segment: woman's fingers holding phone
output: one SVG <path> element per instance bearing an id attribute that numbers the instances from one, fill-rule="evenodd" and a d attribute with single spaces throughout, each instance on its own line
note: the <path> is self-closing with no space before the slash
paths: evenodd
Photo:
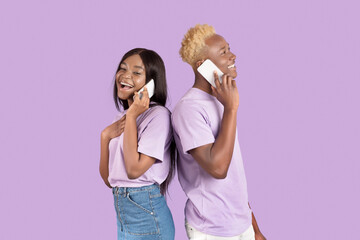
<path id="1" fill-rule="evenodd" d="M 142 92 L 142 97 L 141 99 L 143 106 L 148 108 L 149 106 L 149 102 L 150 102 L 148 90 L 146 86 L 145 86 L 143 91 Z"/>
<path id="2" fill-rule="evenodd" d="M 146 90 L 146 86 L 143 91 L 141 93 L 135 92 L 134 95 L 134 100 L 127 112 L 128 117 L 137 117 L 144 112 L 149 108 L 149 97 L 147 89 Z"/>
<path id="3" fill-rule="evenodd" d="M 135 102 L 140 100 L 140 96 L 138 92 L 134 92 L 133 101 Z"/>
<path id="4" fill-rule="evenodd" d="M 141 94 L 142 94 L 142 96 L 141 100 L 145 100 L 144 101 L 149 99 L 149 94 L 146 86 L 145 85 L 144 89 Z"/>

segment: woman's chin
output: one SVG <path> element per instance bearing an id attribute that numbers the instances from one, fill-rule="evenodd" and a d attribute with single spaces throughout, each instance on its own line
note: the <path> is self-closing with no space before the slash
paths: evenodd
<path id="1" fill-rule="evenodd" d="M 118 98 L 122 100 L 126 100 L 125 101 L 132 98 L 133 94 L 132 92 L 130 93 L 125 93 L 121 92 L 120 94 L 118 91 Z"/>

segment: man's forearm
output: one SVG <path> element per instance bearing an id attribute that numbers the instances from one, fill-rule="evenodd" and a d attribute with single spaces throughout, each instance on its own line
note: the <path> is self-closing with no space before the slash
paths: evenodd
<path id="1" fill-rule="evenodd" d="M 228 111 L 224 111 L 223 119 L 222 120 L 219 133 L 211 149 L 210 154 L 210 161 L 214 164 L 216 168 L 220 169 L 224 168 L 223 171 L 226 174 L 231 161 L 233 152 L 235 139 L 236 135 L 236 124 L 237 110 L 230 110 Z"/>

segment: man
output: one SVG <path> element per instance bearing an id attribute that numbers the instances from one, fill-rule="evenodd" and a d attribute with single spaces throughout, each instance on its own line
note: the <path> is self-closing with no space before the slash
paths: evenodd
<path id="1" fill-rule="evenodd" d="M 183 39 L 180 54 L 183 60 L 192 66 L 195 76 L 194 86 L 187 92 L 176 106 L 172 115 L 172 120 L 175 138 L 179 152 L 178 169 L 179 181 L 188 198 L 185 209 L 186 228 L 189 239 L 194 240 L 207 239 L 218 240 L 222 239 L 261 240 L 265 239 L 258 227 L 248 203 L 246 179 L 241 154 L 237 137 L 237 129 L 236 125 L 239 100 L 238 92 L 234 78 L 237 74 L 235 64 L 236 57 L 230 50 L 229 45 L 222 36 L 216 34 L 214 28 L 208 25 L 198 25 L 188 30 Z M 206 59 L 210 59 L 224 74 L 221 84 L 218 77 L 214 72 L 216 89 L 196 70 Z"/>

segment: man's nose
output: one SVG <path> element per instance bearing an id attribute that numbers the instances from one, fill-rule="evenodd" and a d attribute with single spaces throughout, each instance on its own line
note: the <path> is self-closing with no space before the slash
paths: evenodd
<path id="1" fill-rule="evenodd" d="M 230 60 L 233 61 L 235 61 L 236 57 L 236 55 L 231 52 Z"/>

